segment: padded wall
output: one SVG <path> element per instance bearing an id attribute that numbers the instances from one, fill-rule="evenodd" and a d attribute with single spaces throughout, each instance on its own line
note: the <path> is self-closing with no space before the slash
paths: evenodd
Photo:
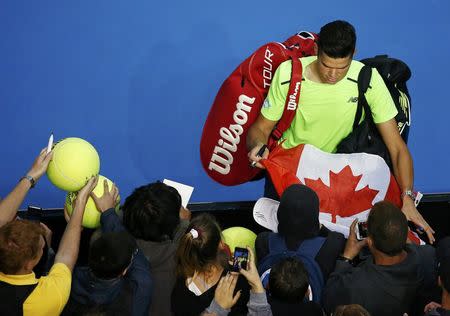
<path id="1" fill-rule="evenodd" d="M 279 2 L 262 0 L 240 1 L 141 1 L 92 0 L 66 1 L 45 1 L 1 0 L 0 5 L 0 92 L 2 149 L 0 196 L 4 196 L 29 167 L 40 149 L 45 146 L 50 132 L 54 131 L 56 139 L 73 136 L 81 137 L 91 142 L 101 154 L 101 174 L 114 180 L 120 187 L 122 196 L 127 196 L 134 187 L 158 179 L 168 178 L 195 186 L 192 201 L 232 201 L 257 199 L 262 191 L 262 182 L 233 187 L 223 187 L 210 180 L 202 169 L 199 159 L 199 141 L 203 124 L 216 93 L 224 79 L 255 49 L 266 42 L 283 40 L 300 29 L 319 31 L 320 25 L 335 19 L 346 19 L 356 26 L 358 37 L 357 59 L 385 52 L 404 60 L 412 67 L 413 76 L 409 84 L 413 101 L 413 122 L 409 144 L 415 163 L 416 187 L 425 192 L 450 192 L 448 179 L 449 134 L 448 75 L 450 71 L 450 3 L 446 0 L 414 1 L 379 0 L 363 10 L 361 1 L 310 1 L 286 0 Z M 26 203 L 50 207 L 62 207 L 65 195 L 44 179 L 29 196 Z"/>

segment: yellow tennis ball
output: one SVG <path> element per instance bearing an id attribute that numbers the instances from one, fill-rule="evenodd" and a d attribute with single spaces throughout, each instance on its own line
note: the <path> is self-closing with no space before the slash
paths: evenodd
<path id="1" fill-rule="evenodd" d="M 96 207 L 94 200 L 90 196 L 87 201 L 83 217 L 82 226 L 88 228 L 96 228 L 100 226 L 100 219 L 101 213 Z M 106 178 L 108 185 L 110 191 L 113 185 L 112 181 L 103 176 L 99 175 L 98 183 L 97 184 L 93 191 L 97 197 L 102 197 L 104 190 L 104 181 Z M 68 192 L 66 199 L 65 206 L 69 215 L 71 216 L 73 211 L 74 202 L 76 198 L 77 194 L 76 192 Z M 115 208 L 117 213 L 119 211 L 120 195 L 118 198 L 117 204 Z"/>
<path id="2" fill-rule="evenodd" d="M 57 142 L 53 148 L 53 157 L 49 164 L 47 171 L 47 175 L 50 181 L 57 187 L 63 190 L 71 192 L 77 191 L 83 187 L 92 176 L 98 175 L 100 168 L 100 161 L 98 153 L 90 143 L 80 138 L 67 138 Z"/>
<path id="3" fill-rule="evenodd" d="M 239 247 L 244 248 L 247 246 L 254 250 L 256 237 L 257 237 L 255 233 L 248 229 L 243 227 L 231 227 L 226 229 L 222 231 L 223 238 L 225 243 L 229 246 L 232 253 L 234 252 L 235 247 Z"/>

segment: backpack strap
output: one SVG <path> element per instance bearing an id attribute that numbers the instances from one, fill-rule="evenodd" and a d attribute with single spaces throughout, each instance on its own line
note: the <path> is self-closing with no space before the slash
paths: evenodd
<path id="1" fill-rule="evenodd" d="M 279 140 L 284 132 L 288 129 L 292 122 L 296 113 L 299 102 L 302 78 L 302 64 L 298 58 L 293 56 L 289 56 L 292 63 L 291 77 L 289 89 L 286 99 L 283 114 L 274 130 L 272 132 L 271 136 L 275 141 Z"/>
<path id="2" fill-rule="evenodd" d="M 260 259 L 258 263 L 258 271 L 261 276 L 261 282 L 267 290 L 269 281 L 270 273 L 272 266 L 277 262 L 287 257 L 295 256 L 295 252 L 288 250 L 285 240 L 280 234 L 271 232 L 268 236 L 268 253 L 265 257 Z"/>
<path id="3" fill-rule="evenodd" d="M 320 249 L 324 243 L 326 239 L 325 237 L 315 237 L 315 238 L 303 240 L 299 247 L 297 251 L 298 252 L 312 258 L 316 257 Z M 317 246 L 320 245 L 320 247 Z"/>
<path id="4" fill-rule="evenodd" d="M 268 240 L 268 247 L 269 253 L 280 253 L 284 252 L 288 250 L 287 247 L 285 240 L 280 234 L 276 233 L 270 233 Z"/>
<path id="5" fill-rule="evenodd" d="M 315 259 L 319 251 L 323 245 L 326 239 L 325 237 L 315 237 L 307 240 L 303 240 L 301 244 L 297 250 L 297 255 L 300 259 L 308 273 L 309 284 L 312 291 L 313 301 L 317 302 L 321 301 L 323 286 L 324 288 L 324 279 L 322 271 L 319 265 Z"/>
<path id="6" fill-rule="evenodd" d="M 288 251 L 284 238 L 277 233 L 270 232 L 268 236 L 268 254 L 262 258 L 258 259 L 258 270 L 261 276 L 266 270 L 270 269 L 272 265 L 276 262 L 280 260 L 284 257 L 289 255 L 291 253 L 295 253 L 292 251 Z"/>
<path id="7" fill-rule="evenodd" d="M 358 100 L 357 109 L 354 120 L 353 125 L 353 131 L 358 126 L 362 115 L 362 111 L 363 107 L 366 114 L 366 118 L 370 116 L 371 118 L 371 111 L 369 106 L 365 97 L 365 93 L 366 93 L 369 87 L 372 74 L 372 67 L 364 65 L 360 71 L 358 77 Z"/>

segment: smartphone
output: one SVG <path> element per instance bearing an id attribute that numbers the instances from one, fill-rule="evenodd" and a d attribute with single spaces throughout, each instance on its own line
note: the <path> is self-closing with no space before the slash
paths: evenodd
<path id="1" fill-rule="evenodd" d="M 248 251 L 246 248 L 236 247 L 235 247 L 233 259 L 233 264 L 231 270 L 235 272 L 239 272 L 240 269 L 247 269 L 248 257 Z"/>
<path id="2" fill-rule="evenodd" d="M 356 236 L 358 240 L 362 240 L 368 236 L 367 223 L 368 222 L 359 222 L 357 223 L 356 232 Z"/>

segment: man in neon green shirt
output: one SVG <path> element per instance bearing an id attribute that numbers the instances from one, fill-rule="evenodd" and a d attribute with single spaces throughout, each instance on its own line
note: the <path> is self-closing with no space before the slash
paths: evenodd
<path id="1" fill-rule="evenodd" d="M 291 148 L 301 144 L 309 144 L 328 152 L 335 152 L 337 146 L 352 130 L 353 121 L 356 113 L 358 92 L 357 85 L 357 78 L 363 64 L 352 59 L 355 51 L 356 37 L 355 31 L 352 25 L 344 21 L 334 21 L 323 26 L 320 30 L 316 56 L 300 58 L 303 67 L 301 95 L 294 119 L 290 126 L 282 136 L 284 148 Z M 394 175 L 402 190 L 403 205 L 402 210 L 410 221 L 423 228 L 427 234 L 430 242 L 434 241 L 433 230 L 417 210 L 412 199 L 413 179 L 413 164 L 411 156 L 407 147 L 400 135 L 394 118 L 397 111 L 392 99 L 379 73 L 373 68 L 372 76 L 366 98 L 371 109 L 374 121 L 388 149 L 392 162 Z M 267 97 L 264 103 L 259 116 L 248 132 L 247 141 L 248 154 L 250 162 L 256 162 L 256 166 L 262 168 L 258 161 L 267 158 L 270 150 L 266 149 L 262 157 L 257 156 L 258 151 L 266 144 L 271 133 L 282 115 L 291 77 L 291 61 L 286 61 L 277 68 Z"/>

